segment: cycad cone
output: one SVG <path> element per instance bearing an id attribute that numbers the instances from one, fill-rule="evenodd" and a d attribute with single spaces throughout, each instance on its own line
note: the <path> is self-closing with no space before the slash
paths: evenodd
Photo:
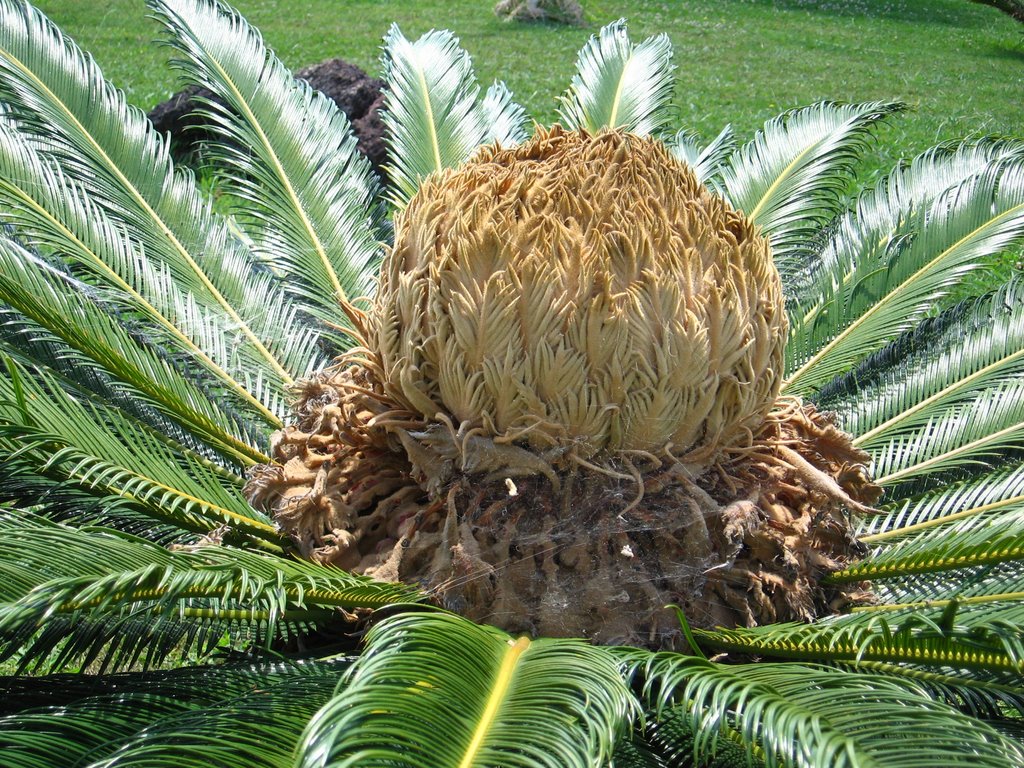
<path id="1" fill-rule="evenodd" d="M 776 399 L 781 379 L 785 318 L 780 282 L 765 241 L 744 218 L 710 193 L 656 141 L 614 132 L 592 137 L 554 129 L 513 150 L 485 149 L 462 168 L 429 177 L 397 221 L 395 246 L 385 264 L 372 316 L 371 348 L 380 356 L 386 394 L 428 420 L 447 416 L 457 428 L 542 451 L 563 447 L 570 456 L 608 462 L 637 451 L 681 456 L 699 446 L 706 461 L 722 448 L 748 445 Z"/>
<path id="2" fill-rule="evenodd" d="M 360 324 L 366 345 L 303 390 L 294 424 L 276 436 L 275 465 L 258 472 L 250 486 L 250 498 L 269 507 L 306 555 L 375 576 L 419 583 L 445 606 L 512 631 L 669 647 L 679 642 L 679 624 L 663 607 L 678 603 L 696 626 L 808 619 L 864 595 L 855 588 L 828 589 L 820 579 L 858 551 L 845 512 L 877 497 L 847 436 L 808 406 L 779 397 L 786 325 L 780 282 L 765 239 L 653 140 L 612 131 L 594 136 L 555 128 L 514 149 L 485 148 L 465 166 L 429 177 L 396 221 L 396 243 L 385 259 L 377 298 Z"/>

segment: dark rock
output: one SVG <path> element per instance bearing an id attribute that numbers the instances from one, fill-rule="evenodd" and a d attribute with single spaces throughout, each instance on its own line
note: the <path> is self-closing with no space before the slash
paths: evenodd
<path id="1" fill-rule="evenodd" d="M 358 147 L 368 158 L 376 171 L 383 175 L 381 166 L 385 160 L 384 129 L 379 116 L 383 103 L 384 81 L 370 76 L 354 65 L 339 59 L 332 59 L 298 70 L 294 75 L 333 100 L 349 119 L 358 141 Z M 159 133 L 170 133 L 175 156 L 186 156 L 209 135 L 206 120 L 193 111 L 201 105 L 197 98 L 213 98 L 212 91 L 195 86 L 189 86 L 155 107 L 148 115 Z"/>

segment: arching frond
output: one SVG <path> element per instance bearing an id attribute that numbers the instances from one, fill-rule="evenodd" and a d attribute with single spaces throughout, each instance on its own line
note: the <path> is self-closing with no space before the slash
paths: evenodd
<path id="1" fill-rule="evenodd" d="M 844 219 L 819 260 L 827 267 L 813 281 L 818 294 L 811 305 L 791 308 L 791 330 L 787 350 L 791 368 L 784 391 L 794 394 L 811 393 L 912 327 L 972 271 L 983 265 L 986 257 L 1018 242 L 1024 237 L 1024 165 L 1019 158 L 997 154 L 994 159 L 969 171 L 966 178 L 938 195 L 919 201 L 913 191 L 920 174 L 928 175 L 929 162 L 896 175 L 859 202 L 856 217 Z M 968 157 L 1000 152 L 999 146 L 967 153 Z"/>
<path id="2" fill-rule="evenodd" d="M 129 395 L 147 400 L 172 421 L 231 461 L 243 464 L 265 463 L 270 459 L 254 447 L 237 422 L 219 408 L 206 394 L 155 351 L 132 338 L 105 308 L 91 300 L 87 286 L 48 267 L 23 248 L 0 235 L 0 299 L 34 321 L 64 342 L 84 360 L 129 389 Z"/>
<path id="3" fill-rule="evenodd" d="M 198 666 L 180 665 L 175 668 L 100 674 L 83 672 L 63 673 L 35 676 L 0 676 L 0 717 L 45 707 L 58 707 L 125 694 L 145 694 L 177 700 L 192 706 L 203 706 L 238 697 L 262 687 L 297 678 L 328 678 L 335 680 L 349 666 L 350 659 L 342 657 L 328 661 L 236 659 Z"/>
<path id="4" fill-rule="evenodd" d="M 834 578 L 851 579 L 881 579 L 892 574 L 902 576 L 918 573 L 931 573 L 958 568 L 967 568 L 1024 559 L 1024 532 L 1021 528 L 1021 510 L 1012 507 L 1003 513 L 989 516 L 975 516 L 950 523 L 944 526 L 908 534 L 894 542 L 888 541 L 867 558 L 834 574 Z"/>
<path id="5" fill-rule="evenodd" d="M 479 91 L 469 55 L 460 47 L 458 39 L 446 31 L 431 31 L 412 43 L 403 36 L 397 25 L 393 25 L 385 37 L 383 58 L 384 78 L 388 84 L 382 121 L 388 130 L 389 158 L 388 172 L 393 184 L 392 198 L 396 205 L 403 206 L 417 189 L 422 178 L 431 173 L 456 166 L 466 160 L 475 148 L 485 141 L 491 126 L 485 125 L 477 100 Z"/>
<path id="6" fill-rule="evenodd" d="M 188 81 L 210 89 L 218 98 L 206 101 L 203 110 L 217 128 L 214 139 L 206 144 L 226 192 L 240 202 L 232 212 L 263 258 L 284 278 L 287 289 L 300 297 L 304 309 L 333 326 L 343 323 L 353 300 L 369 292 L 380 251 L 378 184 L 367 159 L 358 149 L 346 117 L 330 99 L 294 78 L 264 44 L 260 34 L 236 12 L 216 0 L 151 0 L 149 4 L 171 33 L 170 43 L 180 55 L 177 65 Z"/>
<path id="7" fill-rule="evenodd" d="M 513 95 L 503 82 L 495 82 L 487 90 L 480 106 L 483 122 L 486 128 L 484 142 L 499 142 L 504 148 L 516 145 L 529 138 L 525 108 L 513 101 Z"/>
<path id="8" fill-rule="evenodd" d="M 323 362 L 316 348 L 316 335 L 300 327 L 284 292 L 270 273 L 257 269 L 248 250 L 210 210 L 190 174 L 173 170 L 166 146 L 140 111 L 127 106 L 121 93 L 104 80 L 96 64 L 35 9 L 19 0 L 2 0 L 0 12 L 0 91 L 22 134 L 33 139 L 45 153 L 59 160 L 65 172 L 75 177 L 106 210 L 108 217 L 123 227 L 169 280 L 174 280 L 196 305 L 187 311 L 198 314 L 208 311 L 230 320 L 234 341 L 232 353 L 245 361 L 243 366 L 265 405 L 283 414 L 287 387 Z"/>
<path id="9" fill-rule="evenodd" d="M 0 592 L 0 639 L 3 659 L 17 653 L 21 665 L 51 657 L 58 666 L 87 656 L 120 665 L 132 664 L 145 651 L 155 661 L 173 648 L 183 630 L 211 638 L 215 644 L 226 635 L 237 641 L 267 644 L 280 637 L 304 634 L 331 620 L 334 608 L 368 609 L 420 599 L 419 593 L 410 587 L 379 582 L 304 561 L 285 559 L 208 544 L 169 550 L 142 539 L 103 529 L 78 530 L 22 515 L 1 519 L 0 570 L 4 577 Z"/>
<path id="10" fill-rule="evenodd" d="M 89 768 L 149 767 L 155 763 L 204 765 L 213 768 L 280 768 L 291 764 L 296 744 L 309 720 L 330 698 L 337 684 L 337 679 L 320 677 L 309 679 L 289 679 L 213 706 L 192 710 L 164 718 L 129 738 L 106 758 L 89 763 Z"/>
<path id="11" fill-rule="evenodd" d="M 834 617 L 809 624 L 777 624 L 760 627 L 693 631 L 702 648 L 821 662 L 876 662 L 888 664 L 907 664 L 962 676 L 977 683 L 991 682 L 1016 687 L 1019 701 L 1021 692 L 1016 684 L 1024 664 L 1024 637 L 1019 628 L 1024 607 L 1019 597 L 1008 595 L 996 600 L 985 598 L 965 598 L 961 600 L 935 600 L 909 604 L 882 603 L 860 609 L 849 615 Z M 854 581 L 852 574 L 840 578 Z"/>
<path id="12" fill-rule="evenodd" d="M 28 370 L 9 356 L 0 355 L 6 375 L 0 378 L 0 444 L 5 455 L 15 457 L 44 476 L 108 496 L 118 496 L 156 518 L 196 532 L 209 532 L 225 525 L 249 538 L 257 545 L 279 551 L 282 540 L 270 522 L 246 502 L 236 482 L 229 481 L 198 458 L 169 445 L 166 438 L 113 407 L 77 400 L 54 376 L 41 369 Z"/>
<path id="13" fill-rule="evenodd" d="M 867 678 L 857 673 L 791 664 L 765 664 L 717 665 L 700 658 L 663 653 L 633 662 L 644 683 L 644 697 L 661 712 L 672 704 L 685 710 L 699 735 L 695 745 L 700 755 L 723 727 L 734 728 L 751 748 L 761 746 L 768 766 L 850 766 L 855 768 L 913 766 L 929 763 L 955 766 L 1015 764 L 1024 758 L 1019 749 L 992 727 L 926 695 L 914 682 L 888 677 Z"/>
<path id="14" fill-rule="evenodd" d="M 932 417 L 928 422 L 915 429 L 907 429 L 871 451 L 873 477 L 878 484 L 892 486 L 952 470 L 962 471 L 976 465 L 986 466 L 1007 451 L 1024 447 L 1024 381 L 1012 381 L 983 390 L 972 402 L 947 406 L 945 411 Z"/>
<path id="15" fill-rule="evenodd" d="M 790 319 L 794 328 L 803 327 L 829 309 L 827 300 L 838 288 L 854 280 L 858 271 L 868 273 L 877 268 L 877 262 L 887 243 L 897 237 L 898 231 L 913 211 L 927 208 L 936 199 L 950 189 L 958 186 L 993 163 L 1001 164 L 1024 155 L 1024 141 L 987 140 L 942 143 L 899 165 L 880 181 L 860 194 L 851 210 L 842 213 L 813 249 L 814 253 L 797 273 L 787 274 L 786 291 L 790 306 Z"/>
<path id="16" fill-rule="evenodd" d="M 634 45 L 629 39 L 624 18 L 602 28 L 598 34 L 592 37 L 580 52 L 577 61 L 577 70 L 566 93 L 561 100 L 560 116 L 565 126 L 571 129 L 583 129 L 595 133 L 606 128 L 620 128 L 640 135 L 659 134 L 670 121 L 669 107 L 674 87 L 671 41 L 665 33 Z"/>
<path id="17" fill-rule="evenodd" d="M 494 765 L 561 768 L 605 765 L 615 743 L 638 713 L 611 657 L 603 650 L 575 640 L 513 638 L 494 628 L 478 626 L 451 615 L 402 615 L 377 624 L 367 638 L 367 648 L 349 674 L 344 692 L 316 714 L 302 742 L 299 765 L 307 768 L 332 765 L 465 767 Z"/>
<path id="18" fill-rule="evenodd" d="M 844 105 L 825 102 L 789 112 L 766 123 L 753 140 L 731 154 L 729 163 L 721 171 L 721 182 L 725 196 L 770 238 L 774 255 L 785 285 L 790 273 L 800 271 L 806 258 L 807 247 L 824 225 L 843 208 L 842 195 L 849 184 L 854 164 L 878 121 L 900 109 L 900 105 L 890 102 Z"/>
<path id="19" fill-rule="evenodd" d="M 989 295 L 950 309 L 940 317 L 922 322 L 918 327 L 869 358 L 839 381 L 832 382 L 815 400 L 822 406 L 838 412 L 845 429 L 855 435 L 855 445 L 868 450 L 942 415 L 950 405 L 975 398 L 987 388 L 1021 375 L 1024 370 L 1024 315 L 1018 310 L 1024 300 L 1024 281 L 1016 280 Z"/>
<path id="20" fill-rule="evenodd" d="M 670 150 L 677 158 L 690 166 L 700 182 L 721 193 L 721 175 L 737 148 L 737 142 L 731 126 L 727 125 L 710 143 L 702 147 L 697 135 L 684 129 L 679 131 L 669 143 Z"/>
<path id="21" fill-rule="evenodd" d="M 927 493 L 906 499 L 886 509 L 883 514 L 867 518 L 862 522 L 861 535 L 867 541 L 896 537 L 916 531 L 983 514 L 1006 511 L 1024 503 L 1024 465 L 1015 464 L 980 474 L 967 480 L 937 488 Z"/>
<path id="22" fill-rule="evenodd" d="M 118 765 L 193 764 L 208 766 L 262 766 L 276 768 L 286 764 L 306 722 L 330 697 L 345 662 L 296 665 L 188 668 L 174 671 L 90 676 L 88 683 L 79 676 L 54 675 L 53 682 L 90 691 L 89 695 L 71 702 L 44 705 L 34 710 L 0 718 L 0 746 L 10 767 L 65 768 L 72 764 L 87 768 Z"/>
<path id="23" fill-rule="evenodd" d="M 192 295 L 175 281 L 166 268 L 147 259 L 142 246 L 128 237 L 122 226 L 115 225 L 84 187 L 67 176 L 53 159 L 39 154 L 29 140 L 0 122 L 0 200 L 5 204 L 4 220 L 16 226 L 19 238 L 43 251 L 59 254 L 81 278 L 88 281 L 105 299 L 130 316 L 133 327 L 160 342 L 170 355 L 181 357 L 207 374 L 210 387 L 246 415 L 256 428 L 280 426 L 280 418 L 249 389 L 259 390 L 244 356 L 238 355 L 225 341 L 235 334 L 230 319 L 206 307 L 201 309 Z"/>

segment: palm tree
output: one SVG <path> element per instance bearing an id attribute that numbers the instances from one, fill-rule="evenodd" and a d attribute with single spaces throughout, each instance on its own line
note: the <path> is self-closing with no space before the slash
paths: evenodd
<path id="1" fill-rule="evenodd" d="M 480 94 L 467 55 L 445 31 L 409 41 L 394 27 L 384 40 L 392 187 L 381 189 L 334 105 L 294 80 L 241 17 L 216 0 L 151 0 L 184 76 L 219 96 L 205 107 L 220 136 L 206 147 L 217 203 L 203 193 L 189 170 L 172 166 L 166 143 L 71 41 L 26 2 L 0 0 L 0 189 L 5 227 L 0 236 L 0 449 L 0 656 L 7 663 L 0 734 L 5 766 L 314 766 L 1021 765 L 1024 463 L 1024 284 L 986 277 L 994 260 L 1024 242 L 1024 143 L 992 139 L 944 145 L 924 153 L 848 200 L 871 129 L 898 110 L 897 104 L 819 104 L 775 118 L 744 145 L 726 128 L 710 145 L 670 128 L 671 48 L 664 36 L 633 44 L 619 21 L 586 45 L 562 105 L 562 139 L 648 153 L 701 204 L 750 240 L 762 298 L 781 285 L 785 317 L 771 334 L 786 369 L 756 368 L 765 391 L 729 444 L 690 443 L 708 455 L 707 476 L 781 483 L 804 506 L 810 531 L 826 526 L 844 546 L 833 551 L 795 533 L 778 556 L 749 553 L 756 536 L 729 554 L 765 578 L 718 593 L 737 609 L 723 625 L 685 604 L 652 635 L 621 634 L 633 647 L 513 634 L 436 607 L 430 568 L 407 571 L 391 555 L 416 546 L 410 530 L 444 507 L 434 541 L 465 522 L 471 480 L 536 503 L 573 473 L 622 493 L 614 514 L 631 515 L 660 493 L 639 447 L 584 433 L 560 445 L 561 431 L 522 424 L 472 434 L 450 419 L 448 440 L 408 442 L 436 422 L 391 373 L 387 355 L 383 311 L 410 281 L 394 261 L 430 188 L 445 196 L 484 159 L 531 152 L 552 133 L 529 139 L 523 111 L 500 83 Z M 770 576 L 784 598 L 786 554 L 795 556 L 814 599 L 793 616 L 743 615 Z M 633 584 L 607 582 L 567 598 L 631 627 Z M 733 453 L 749 456 L 765 419 L 776 425 L 778 472 L 741 476 Z M 457 481 L 428 471 L 437 457 L 482 437 L 491 451 Z M 337 521 L 361 513 L 395 529 L 368 551 Z M 796 413 L 823 434 L 813 455 L 789 428 Z M 448 603 L 473 616 L 481 604 L 474 577 Z M 667 534 L 633 519 L 622 548 Z M 724 497 L 695 475 L 714 526 Z M 664 583 L 720 565 L 704 558 L 660 576 Z M 509 563 L 491 562 L 490 584 L 501 585 Z M 586 541 L 586 509 L 566 536 Z M 413 583 L 379 580 L 390 563 Z M 764 234 L 775 266 L 757 260 Z"/>

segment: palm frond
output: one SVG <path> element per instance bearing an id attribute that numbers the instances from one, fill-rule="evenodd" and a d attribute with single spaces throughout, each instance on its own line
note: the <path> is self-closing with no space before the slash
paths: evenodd
<path id="1" fill-rule="evenodd" d="M 937 700 L 943 701 L 973 717 L 985 719 L 998 730 L 1009 718 L 1013 718 L 1024 709 L 1024 702 L 1019 686 L 969 678 L 961 674 L 946 674 L 930 669 L 908 664 L 891 664 L 882 662 L 860 661 L 841 663 L 837 667 L 859 674 L 879 674 L 911 681 L 918 687 Z"/>
<path id="2" fill-rule="evenodd" d="M 163 416 L 151 404 L 105 374 L 43 328 L 10 309 L 0 308 L 0 357 L 10 358 L 23 370 L 44 370 L 52 383 L 76 402 L 100 402 L 119 413 L 125 424 L 136 424 L 147 437 L 163 444 L 171 455 L 194 462 L 227 486 L 241 489 L 244 483 L 236 465 L 223 466 L 221 458 Z M 58 472 L 41 473 L 38 460 L 19 452 L 13 442 L 5 442 L 2 449 L 7 452 L 0 463 L 0 500 L 19 506 L 35 506 L 49 518 L 58 521 L 107 525 L 169 544 L 193 536 L 174 523 L 166 523 L 124 497 L 94 486 L 83 486 Z"/>
<path id="3" fill-rule="evenodd" d="M 6 376 L 0 378 L 0 444 L 5 455 L 30 465 L 41 475 L 107 496 L 118 496 L 157 519 L 169 522 L 190 531 L 209 532 L 225 525 L 250 539 L 256 545 L 279 551 L 282 541 L 272 524 L 245 501 L 235 478 L 230 481 L 199 458 L 168 443 L 166 436 L 156 433 L 115 408 L 78 399 L 61 387 L 58 379 L 41 368 L 27 369 L 9 356 L 0 354 L 0 363 L 6 366 Z"/>
<path id="4" fill-rule="evenodd" d="M 880 676 L 870 677 L 840 670 L 792 664 L 762 664 L 718 665 L 696 657 L 662 653 L 633 659 L 634 671 L 643 678 L 643 697 L 660 714 L 669 706 L 682 707 L 694 724 L 698 756 L 705 750 L 722 728 L 735 728 L 751 750 L 760 746 L 768 766 L 885 766 L 891 768 L 928 764 L 956 766 L 1017 764 L 1024 756 L 1015 745 L 987 724 L 934 699 L 912 681 Z"/>
<path id="5" fill-rule="evenodd" d="M 5 204 L 4 219 L 15 226 L 21 239 L 39 249 L 59 254 L 81 278 L 88 281 L 104 298 L 129 315 L 134 328 L 158 340 L 168 353 L 187 360 L 207 373 L 210 386 L 244 412 L 255 425 L 265 427 L 281 426 L 280 418 L 249 391 L 253 377 L 244 370 L 245 360 L 224 342 L 234 334 L 228 318 L 198 307 L 194 298 L 173 280 L 165 268 L 148 261 L 140 245 L 132 241 L 120 226 L 116 226 L 82 186 L 64 174 L 52 158 L 41 156 L 27 139 L 0 122 L 0 200 Z"/>
<path id="6" fill-rule="evenodd" d="M 906 429 L 870 451 L 874 481 L 883 486 L 894 486 L 949 471 L 962 472 L 978 465 L 987 467 L 1006 452 L 1024 448 L 1024 381 L 1011 381 L 988 388 L 968 403 L 951 405 L 919 427 Z"/>
<path id="7" fill-rule="evenodd" d="M 22 1 L 1 0 L 0 13 L 0 91 L 19 130 L 87 189 L 95 201 L 104 207 L 109 218 L 123 226 L 157 267 L 152 271 L 174 281 L 196 306 L 182 309 L 195 315 L 211 313 L 228 321 L 233 332 L 232 355 L 245 360 L 242 367 L 264 405 L 283 414 L 287 387 L 323 362 L 316 349 L 316 334 L 298 326 L 295 311 L 271 273 L 259 271 L 245 245 L 232 235 L 226 223 L 212 214 L 189 173 L 173 170 L 166 145 L 140 111 L 126 105 L 122 94 L 105 80 L 95 63 L 57 30 L 43 15 Z"/>
<path id="8" fill-rule="evenodd" d="M 73 702 L 53 704 L 0 719 L 0 744 L 11 767 L 53 768 L 146 765 L 168 762 L 214 766 L 264 766 L 274 768 L 286 764 L 306 722 L 330 697 L 345 662 L 298 665 L 187 668 L 175 671 L 88 676 L 88 682 L 78 679 L 86 676 L 55 675 L 53 682 L 90 691 L 89 695 Z"/>
<path id="9" fill-rule="evenodd" d="M 208 396 L 155 351 L 132 338 L 106 309 L 91 300 L 87 287 L 68 276 L 50 268 L 16 243 L 0 235 L 0 299 L 46 329 L 80 356 L 129 389 L 129 394 L 148 401 L 171 420 L 230 460 L 244 464 L 267 463 L 270 459 L 253 446 L 238 423 L 215 404 Z"/>
<path id="10" fill-rule="evenodd" d="M 860 537 L 867 542 L 882 540 L 991 512 L 1006 511 L 1024 503 L 1024 465 L 1014 465 L 989 471 L 963 481 L 943 486 L 924 494 L 905 499 L 885 509 L 882 514 L 866 518 L 861 524 Z"/>
<path id="11" fill-rule="evenodd" d="M 235 699 L 222 702 L 212 707 L 197 709 L 164 718 L 128 739 L 106 758 L 89 764 L 89 768 L 124 768 L 128 766 L 146 767 L 161 762 L 178 765 L 182 763 L 214 768 L 278 768 L 292 764 L 293 752 L 306 724 L 330 698 L 338 682 L 330 678 L 295 679 L 283 681 Z"/>
<path id="12" fill-rule="evenodd" d="M 685 129 L 679 131 L 669 143 L 669 147 L 676 158 L 689 165 L 697 177 L 697 179 L 717 192 L 722 193 L 721 174 L 728 164 L 730 157 L 737 151 L 737 142 L 730 124 L 726 126 L 708 145 L 702 147 L 698 135 Z"/>
<path id="13" fill-rule="evenodd" d="M 852 209 L 845 212 L 816 244 L 813 255 L 800 272 L 787 275 L 786 294 L 791 304 L 790 319 L 794 326 L 803 326 L 828 307 L 823 298 L 834 293 L 836 285 L 850 283 L 858 266 L 870 272 L 878 266 L 871 258 L 876 259 L 913 211 L 927 208 L 938 197 L 968 180 L 993 163 L 998 165 L 1024 155 L 1024 141 L 984 139 L 940 144 L 899 165 L 873 186 L 861 193 Z"/>
<path id="14" fill-rule="evenodd" d="M 813 392 L 830 379 L 853 368 L 856 363 L 911 328 L 972 271 L 984 265 L 986 257 L 1020 241 L 1024 234 L 1024 162 L 1013 155 L 996 157 L 941 194 L 922 203 L 913 196 L 914 173 L 898 174 L 858 204 L 857 216 L 844 220 L 821 256 L 821 264 L 828 265 L 813 283 L 820 292 L 811 306 L 793 306 L 788 350 L 791 363 L 785 391 L 796 394 Z M 911 175 L 907 204 L 899 206 L 906 175 Z M 884 204 L 876 204 L 875 199 L 886 195 L 891 186 L 892 192 Z"/>
<path id="15" fill-rule="evenodd" d="M 293 78 L 255 30 L 236 12 L 217 0 L 151 0 L 149 4 L 171 33 L 170 43 L 181 57 L 176 63 L 188 81 L 210 89 L 217 98 L 205 101 L 204 112 L 218 130 L 206 147 L 228 194 L 239 201 L 233 215 L 253 241 L 259 255 L 282 276 L 288 289 L 299 296 L 303 309 L 335 327 L 352 311 L 351 302 L 371 289 L 371 273 L 380 256 L 379 231 L 383 209 L 377 202 L 379 186 L 367 159 L 358 149 L 347 118 L 330 99 Z"/>
<path id="16" fill-rule="evenodd" d="M 669 107 L 674 86 L 671 42 L 665 33 L 635 45 L 629 39 L 624 18 L 602 28 L 598 35 L 592 37 L 580 52 L 577 61 L 577 70 L 566 93 L 561 99 L 560 118 L 569 129 L 582 129 L 595 133 L 606 128 L 619 128 L 641 135 L 656 134 L 664 130 L 670 120 Z"/>
<path id="17" fill-rule="evenodd" d="M 400 615 L 375 626 L 368 636 L 366 650 L 350 671 L 343 694 L 324 707 L 312 721 L 301 745 L 299 765 L 306 767 L 334 765 L 429 765 L 435 768 L 477 765 L 579 767 L 605 765 L 617 740 L 637 713 L 612 657 L 603 650 L 575 640 L 513 638 L 496 629 L 476 625 L 451 615 Z"/>
<path id="18" fill-rule="evenodd" d="M 0 676 L 0 716 L 4 717 L 46 707 L 61 707 L 91 700 L 106 699 L 123 694 L 148 694 L 184 702 L 193 707 L 208 705 L 242 696 L 263 687 L 294 678 L 328 677 L 335 680 L 350 664 L 350 658 L 341 657 L 330 661 L 286 660 L 232 660 L 214 664 L 180 665 L 173 668 L 99 674 L 82 672 L 60 673 L 37 676 Z"/>
<path id="19" fill-rule="evenodd" d="M 62 768 L 91 765 L 91 756 L 106 754 L 105 746 L 112 740 L 126 739 L 156 720 L 172 717 L 188 708 L 183 704 L 154 696 L 144 695 L 130 699 L 49 709 L 0 719 L 0 743 L 7 768 Z"/>
<path id="20" fill-rule="evenodd" d="M 840 210 L 853 167 L 877 122 L 902 108 L 898 103 L 886 102 L 845 105 L 825 102 L 789 112 L 768 122 L 753 140 L 734 152 L 720 174 L 725 196 L 770 238 L 775 258 L 785 286 L 791 273 L 800 271 L 806 259 L 806 245 Z"/>
<path id="21" fill-rule="evenodd" d="M 834 382 L 815 399 L 820 406 L 839 413 L 845 429 L 855 435 L 855 445 L 868 450 L 943 413 L 949 406 L 975 397 L 989 387 L 1019 376 L 1024 370 L 1024 316 L 1017 310 L 1024 301 L 1024 281 L 1016 280 L 985 297 L 953 307 L 937 318 L 926 321 L 865 361 L 849 374 Z"/>
<path id="22" fill-rule="evenodd" d="M 527 119 L 525 109 L 513 100 L 513 95 L 503 82 L 495 82 L 488 88 L 480 105 L 483 122 L 486 127 L 484 142 L 496 142 L 505 147 L 515 146 L 528 138 Z"/>
<path id="23" fill-rule="evenodd" d="M 212 639 L 215 644 L 225 637 L 262 646 L 282 637 L 300 636 L 333 619 L 333 608 L 365 609 L 420 599 L 418 591 L 401 585 L 387 584 L 304 561 L 285 559 L 208 544 L 169 550 L 145 540 L 104 529 L 78 530 L 19 513 L 0 520 L 4 535 L 0 550 L 4 583 L 0 590 L 0 659 L 17 654 L 21 666 L 47 659 L 57 667 L 85 657 L 123 666 L 134 663 L 145 651 L 149 664 L 177 648 L 180 636 Z"/>
<path id="24" fill-rule="evenodd" d="M 431 31 L 412 43 L 404 37 L 397 25 L 393 25 L 384 39 L 383 69 L 388 88 L 381 118 L 388 131 L 389 159 L 388 174 L 393 183 L 392 200 L 400 207 L 405 205 L 426 175 L 462 164 L 487 137 L 490 126 L 485 125 L 477 100 L 479 91 L 469 55 L 459 47 L 459 40 L 447 31 Z"/>
<path id="25" fill-rule="evenodd" d="M 893 542 L 888 540 L 868 557 L 833 574 L 835 580 L 883 579 L 888 576 L 938 572 L 958 568 L 967 568 L 1024 559 L 1024 532 L 1020 527 L 1021 510 L 1012 508 L 1001 514 L 986 516 L 977 516 L 955 521 L 944 526 L 908 534 Z"/>
<path id="26" fill-rule="evenodd" d="M 1024 702 L 1019 686 L 1019 676 L 1024 666 L 1024 636 L 1020 631 L 1020 620 L 1024 609 L 1018 596 L 1008 595 L 991 598 L 965 598 L 961 600 L 935 600 L 906 604 L 883 603 L 858 609 L 851 614 L 826 619 L 810 624 L 778 624 L 749 628 L 694 630 L 695 637 L 703 648 L 819 662 L 871 662 L 902 665 L 907 664 L 972 681 L 981 689 L 987 683 L 1015 687 L 1018 702 Z"/>

